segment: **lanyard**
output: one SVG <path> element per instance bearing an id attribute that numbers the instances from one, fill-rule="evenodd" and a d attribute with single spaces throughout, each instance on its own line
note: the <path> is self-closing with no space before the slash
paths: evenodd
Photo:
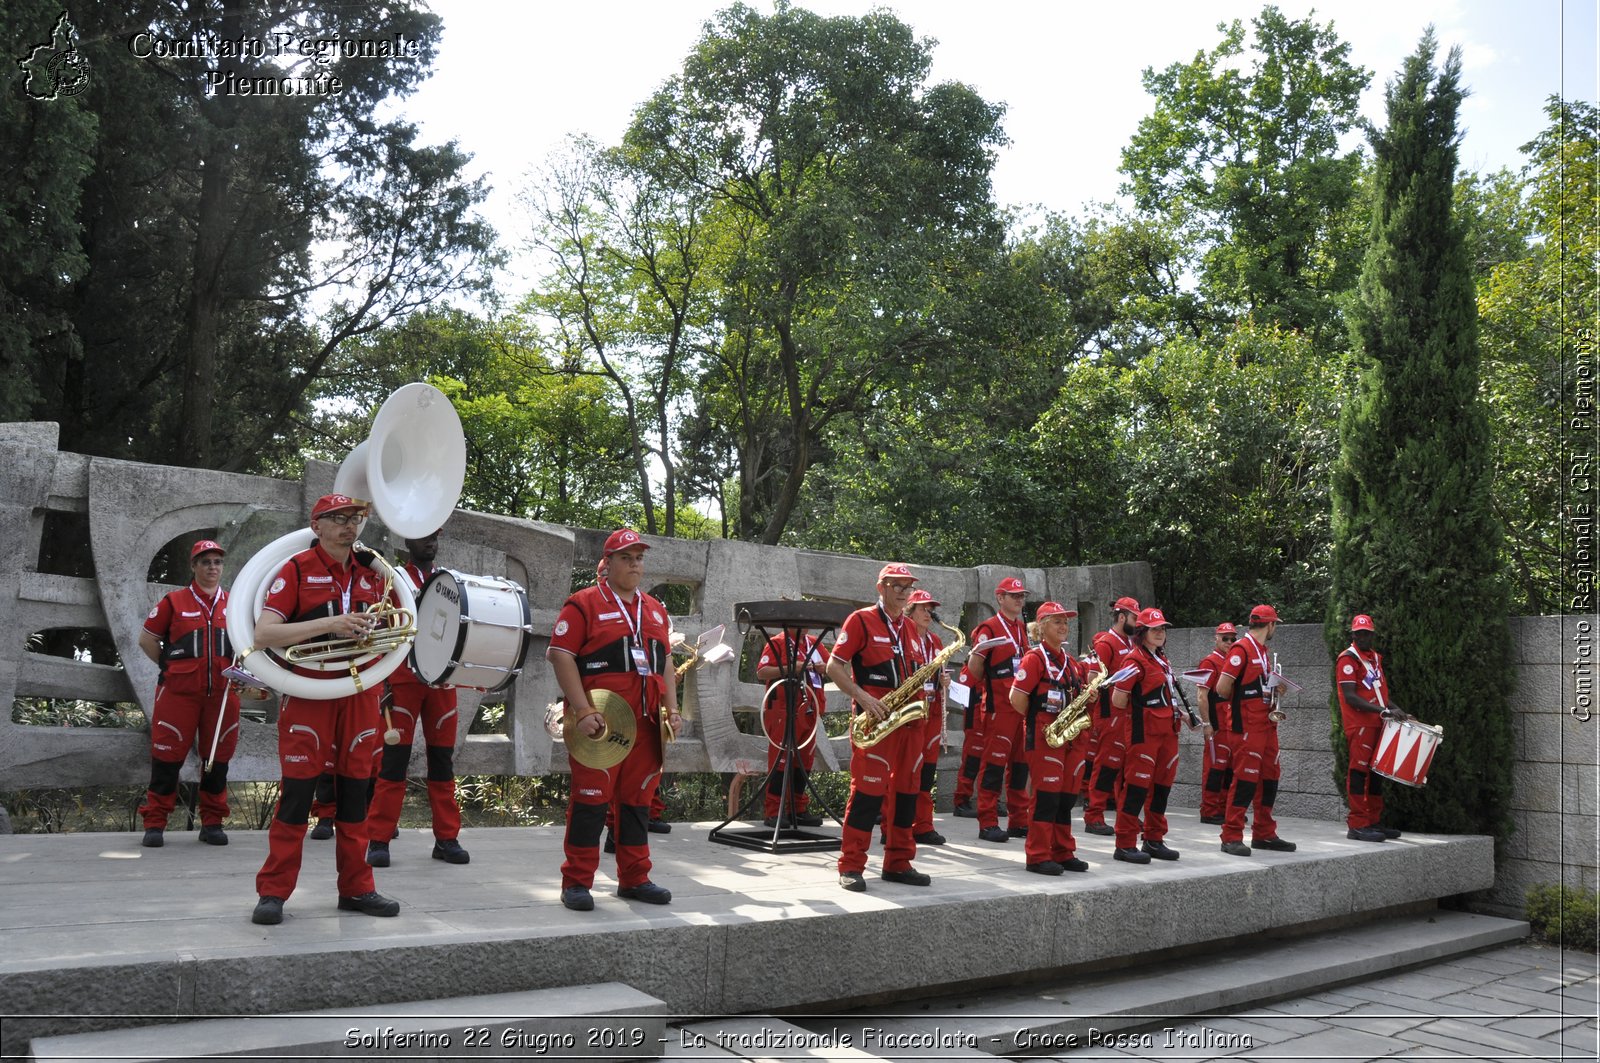
<path id="1" fill-rule="evenodd" d="M 635 611 L 633 616 L 629 616 L 625 603 L 621 600 L 619 595 L 609 594 L 607 586 L 603 581 L 599 588 L 603 599 L 609 603 L 614 601 L 622 617 L 628 625 L 634 646 L 639 645 L 642 616 L 643 595 L 635 591 Z"/>
<path id="2" fill-rule="evenodd" d="M 1042 653 L 1047 675 L 1051 682 L 1059 686 L 1063 685 L 1062 678 L 1068 670 L 1068 658 L 1064 651 L 1061 667 L 1057 669 L 1051 667 L 1051 654 L 1048 646 L 1042 644 L 1040 648 Z"/>
<path id="3" fill-rule="evenodd" d="M 191 583 L 189 590 L 196 603 L 207 612 L 208 624 L 213 622 L 215 605 L 220 601 L 222 591 L 220 587 L 215 595 L 208 601 L 197 592 L 195 585 Z"/>
<path id="4" fill-rule="evenodd" d="M 903 656 L 903 651 L 898 620 L 891 620 L 883 606 L 880 600 L 875 607 L 884 623 L 890 637 L 897 673 L 897 678 L 908 674 L 907 666 Z"/>
<path id="5" fill-rule="evenodd" d="M 1247 634 L 1245 637 L 1253 647 L 1259 647 L 1259 653 L 1254 649 L 1250 650 L 1251 655 L 1260 670 L 1263 683 L 1270 672 L 1266 659 L 1264 647 L 1254 639 L 1253 635 Z"/>
<path id="6" fill-rule="evenodd" d="M 1014 656 L 1019 656 L 1027 651 L 1026 629 L 1025 624 L 1019 619 L 1018 624 L 1022 634 L 1022 641 L 1019 643 L 1017 634 L 1012 631 L 1010 624 L 1003 615 L 997 613 L 995 618 L 1000 622 L 1007 638 L 1012 644 L 1014 648 Z"/>

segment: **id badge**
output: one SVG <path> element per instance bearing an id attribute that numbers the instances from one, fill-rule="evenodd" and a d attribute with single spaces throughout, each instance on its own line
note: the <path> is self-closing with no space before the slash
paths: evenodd
<path id="1" fill-rule="evenodd" d="M 924 683 L 922 688 L 924 693 L 931 696 L 936 692 L 936 683 L 929 681 Z"/>
<path id="2" fill-rule="evenodd" d="M 1053 713 L 1059 712 L 1063 704 L 1063 697 L 1062 692 L 1058 689 L 1053 689 L 1047 692 L 1046 705 L 1046 711 Z"/>
<path id="3" fill-rule="evenodd" d="M 647 676 L 651 674 L 648 656 L 643 648 L 635 646 L 632 650 L 632 654 L 635 665 L 636 672 L 642 676 Z"/>
<path id="4" fill-rule="evenodd" d="M 1020 668 L 1021 662 L 1021 655 L 1014 655 L 1011 659 L 1011 665 L 1013 674 Z"/>
<path id="5" fill-rule="evenodd" d="M 825 684 L 823 676 L 814 670 L 809 672 L 809 681 L 812 688 L 821 689 Z"/>

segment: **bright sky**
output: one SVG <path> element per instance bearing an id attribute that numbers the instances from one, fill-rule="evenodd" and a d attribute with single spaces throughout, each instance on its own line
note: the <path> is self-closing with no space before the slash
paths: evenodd
<path id="1" fill-rule="evenodd" d="M 1260 2 L 1148 0 L 1135 3 L 1048 3 L 1041 0 L 908 0 L 880 5 L 854 0 L 812 0 L 801 5 L 822 14 L 861 14 L 873 6 L 889 6 L 922 37 L 934 38 L 932 80 L 964 82 L 1007 108 L 1004 125 L 1011 142 L 998 156 L 993 187 L 998 203 L 1072 213 L 1117 194 L 1120 152 L 1151 105 L 1139 79 L 1145 67 L 1161 68 L 1217 45 L 1219 21 L 1249 20 L 1265 6 Z M 710 15 L 729 4 L 723 0 L 588 0 L 584 3 L 431 0 L 446 25 L 433 77 L 404 107 L 431 143 L 456 138 L 495 188 L 484 211 L 514 251 L 524 223 L 513 196 L 527 174 L 571 133 L 586 133 L 607 144 L 618 141 L 635 107 L 676 71 Z M 1478 171 L 1521 166 L 1520 148 L 1543 126 L 1542 103 L 1550 95 L 1597 100 L 1596 2 L 1587 0 L 1337 0 L 1319 5 L 1283 0 L 1278 5 L 1288 16 L 1333 20 L 1337 34 L 1352 46 L 1352 60 L 1375 74 L 1362 111 L 1381 123 L 1383 88 L 1432 22 L 1443 46 L 1461 45 L 1465 79 L 1472 92 L 1463 109 L 1462 167 Z M 502 294 L 515 298 L 527 289 L 531 265 L 519 258 L 502 283 Z M 770 12 L 771 0 L 753 0 L 751 7 Z"/>

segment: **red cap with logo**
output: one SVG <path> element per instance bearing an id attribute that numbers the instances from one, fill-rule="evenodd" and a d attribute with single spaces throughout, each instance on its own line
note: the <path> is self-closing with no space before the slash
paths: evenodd
<path id="1" fill-rule="evenodd" d="M 1226 634 L 1237 634 L 1237 630 L 1234 624 L 1225 621 L 1217 625 L 1214 633 L 1219 635 Z"/>
<path id="2" fill-rule="evenodd" d="M 1137 614 L 1140 610 L 1140 605 L 1136 600 L 1130 597 L 1123 597 L 1116 600 L 1112 605 L 1113 612 L 1128 612 Z"/>
<path id="3" fill-rule="evenodd" d="M 1136 626 L 1146 628 L 1171 627 L 1171 623 L 1165 617 L 1161 609 L 1157 607 L 1151 607 L 1142 610 L 1138 615 L 1136 622 Z"/>
<path id="4" fill-rule="evenodd" d="M 226 552 L 219 543 L 210 539 L 202 539 L 194 544 L 191 550 L 191 561 L 203 553 L 214 552 L 225 557 Z"/>
<path id="5" fill-rule="evenodd" d="M 999 582 L 996 587 L 996 594 L 1024 594 L 1026 589 L 1023 581 L 1015 577 L 1006 577 Z"/>
<path id="6" fill-rule="evenodd" d="M 1372 619 L 1369 615 L 1363 614 L 1358 614 L 1353 619 L 1351 625 L 1351 632 L 1364 631 L 1375 632 L 1375 627 Z"/>
<path id="7" fill-rule="evenodd" d="M 617 552 L 635 548 L 650 549 L 649 544 L 644 542 L 638 534 L 631 529 L 624 528 L 614 531 L 606 540 L 603 550 L 603 556 L 608 557 Z"/>
<path id="8" fill-rule="evenodd" d="M 939 607 L 942 603 L 935 599 L 929 591 L 919 589 L 913 590 L 906 603 L 907 609 L 917 605 L 926 604 L 935 607 Z"/>
<path id="9" fill-rule="evenodd" d="M 882 583 L 888 580 L 909 580 L 917 583 L 918 577 L 914 576 L 906 565 L 898 563 L 890 563 L 884 565 L 879 572 L 877 582 Z"/>
<path id="10" fill-rule="evenodd" d="M 1257 624 L 1262 623 L 1274 623 L 1279 622 L 1279 616 L 1274 607 L 1269 604 L 1263 604 L 1253 607 L 1250 613 L 1250 621 Z"/>
<path id="11" fill-rule="evenodd" d="M 1035 620 L 1042 621 L 1055 616 L 1074 617 L 1078 615 L 1077 611 L 1068 608 L 1058 602 L 1046 601 L 1040 605 L 1035 616 Z"/>
<path id="12" fill-rule="evenodd" d="M 369 508 L 366 503 L 343 494 L 328 494 L 318 499 L 311 510 L 311 519 L 315 520 L 329 513 L 352 508 L 365 511 Z"/>

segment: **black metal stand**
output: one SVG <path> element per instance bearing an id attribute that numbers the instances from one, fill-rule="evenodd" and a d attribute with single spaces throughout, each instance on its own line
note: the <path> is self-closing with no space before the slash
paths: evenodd
<path id="1" fill-rule="evenodd" d="M 786 825 L 785 815 L 791 808 L 800 744 L 796 732 L 796 709 L 805 695 L 803 673 L 804 652 L 798 639 L 789 639 L 781 669 L 788 678 L 781 681 L 784 710 L 784 732 L 777 763 L 768 771 L 761 786 L 748 795 L 735 813 L 709 832 L 710 841 L 768 853 L 791 853 L 838 850 L 842 837 L 817 830 Z M 852 611 L 852 607 L 843 603 L 780 600 L 735 604 L 734 611 L 741 637 L 754 626 L 763 636 L 763 646 L 773 638 L 772 627 L 780 633 L 791 628 L 818 630 L 817 641 L 820 645 Z M 772 827 L 730 829 L 730 824 L 741 823 L 758 800 L 762 802 L 781 771 L 780 813 Z M 804 787 L 829 818 L 842 825 L 842 820 L 816 789 L 812 776 L 808 775 Z M 816 741 L 825 741 L 819 716 Z"/>

